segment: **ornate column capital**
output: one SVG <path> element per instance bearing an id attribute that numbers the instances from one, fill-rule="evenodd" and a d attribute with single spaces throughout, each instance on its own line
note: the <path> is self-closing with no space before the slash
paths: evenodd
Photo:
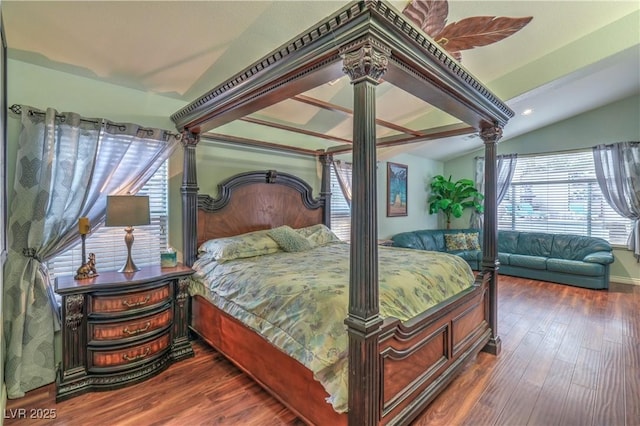
<path id="1" fill-rule="evenodd" d="M 182 136 L 181 141 L 184 148 L 188 146 L 195 146 L 199 143 L 200 139 L 200 134 L 191 132 L 186 129 L 182 131 Z"/>
<path id="2" fill-rule="evenodd" d="M 323 165 L 331 165 L 333 161 L 333 154 L 331 153 L 325 152 L 319 155 L 319 157 L 320 163 Z"/>
<path id="3" fill-rule="evenodd" d="M 363 79 L 369 79 L 377 84 L 378 80 L 388 69 L 389 53 L 378 47 L 370 40 L 365 40 L 357 50 L 350 51 L 342 53 L 343 61 L 343 70 L 350 78 L 353 83 Z"/>
<path id="4" fill-rule="evenodd" d="M 483 128 L 479 134 L 484 143 L 496 143 L 502 136 L 503 129 L 498 126 Z"/>

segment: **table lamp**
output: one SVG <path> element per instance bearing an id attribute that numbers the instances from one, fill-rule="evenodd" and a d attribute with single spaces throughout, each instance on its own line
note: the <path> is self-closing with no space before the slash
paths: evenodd
<path id="1" fill-rule="evenodd" d="M 125 226 L 125 241 L 128 253 L 126 264 L 117 272 L 123 272 L 128 273 L 140 270 L 134 263 L 131 256 L 131 250 L 134 239 L 133 234 L 133 226 L 142 225 L 148 225 L 150 221 L 149 196 L 119 195 L 117 196 L 107 196 L 107 200 L 106 219 L 105 226 Z"/>

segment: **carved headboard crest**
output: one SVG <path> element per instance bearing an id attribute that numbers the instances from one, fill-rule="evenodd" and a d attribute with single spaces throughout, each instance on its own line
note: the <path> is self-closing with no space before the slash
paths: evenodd
<path id="1" fill-rule="evenodd" d="M 198 208 L 208 211 L 216 211 L 222 209 L 229 203 L 233 191 L 243 186 L 259 183 L 276 184 L 285 186 L 293 189 L 300 193 L 304 206 L 309 209 L 317 209 L 325 206 L 324 197 L 313 198 L 312 189 L 306 182 L 295 176 L 290 174 L 273 170 L 267 170 L 265 171 L 256 171 L 241 173 L 231 177 L 218 185 L 218 198 L 215 199 L 208 195 L 198 195 Z"/>

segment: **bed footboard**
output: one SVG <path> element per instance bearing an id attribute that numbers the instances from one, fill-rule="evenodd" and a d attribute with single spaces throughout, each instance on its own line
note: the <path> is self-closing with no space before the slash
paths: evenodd
<path id="1" fill-rule="evenodd" d="M 381 373 L 383 377 L 381 424 L 407 424 L 417 416 L 455 377 L 467 361 L 474 358 L 490 339 L 488 312 L 487 282 L 477 284 L 472 288 L 437 306 L 410 321 L 403 323 L 397 320 L 385 321 L 379 342 L 381 361 Z"/>

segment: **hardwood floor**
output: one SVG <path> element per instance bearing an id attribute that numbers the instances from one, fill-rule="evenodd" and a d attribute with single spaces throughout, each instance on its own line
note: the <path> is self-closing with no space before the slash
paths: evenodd
<path id="1" fill-rule="evenodd" d="M 498 358 L 482 352 L 462 373 L 427 409 L 414 425 L 526 425 L 627 426 L 640 425 L 640 286 L 613 285 L 609 291 L 598 291 L 530 280 L 501 276 L 499 287 L 499 334 L 502 340 L 502 352 Z M 214 425 L 300 425 L 295 416 L 216 352 L 201 342 L 194 342 L 196 357 L 177 363 L 159 375 L 142 383 L 120 390 L 87 394 L 56 404 L 54 386 L 50 385 L 28 393 L 25 398 L 8 401 L 4 417 L 5 425 Z M 56 419 L 20 418 L 22 408 L 26 417 L 55 409 Z"/>

